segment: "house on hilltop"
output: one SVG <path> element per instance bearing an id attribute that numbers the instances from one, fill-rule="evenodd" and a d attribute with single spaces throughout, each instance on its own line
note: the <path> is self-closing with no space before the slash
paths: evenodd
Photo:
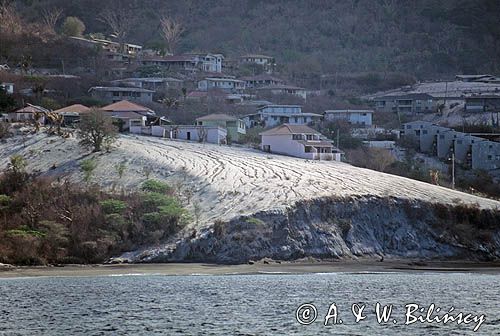
<path id="1" fill-rule="evenodd" d="M 221 73 L 223 64 L 224 57 L 222 54 L 200 53 L 188 54 L 176 55 L 161 57 L 157 56 L 149 57 L 145 57 L 139 62 L 145 66 L 160 66 L 172 70 L 191 72 L 203 71 L 208 72 Z"/>
<path id="2" fill-rule="evenodd" d="M 126 100 L 123 100 L 118 102 L 105 106 L 101 108 L 107 115 L 121 123 L 121 130 L 128 130 L 132 127 L 145 127 L 147 122 L 148 118 L 152 119 L 156 119 L 156 115 L 154 111 L 148 108 Z"/>
<path id="3" fill-rule="evenodd" d="M 331 141 L 327 139 L 317 131 L 305 125 L 296 125 L 284 124 L 274 128 L 260 133 L 262 138 L 261 143 L 261 149 L 266 152 L 272 153 L 283 154 L 306 159 L 316 160 L 341 161 L 341 151 L 334 147 Z"/>

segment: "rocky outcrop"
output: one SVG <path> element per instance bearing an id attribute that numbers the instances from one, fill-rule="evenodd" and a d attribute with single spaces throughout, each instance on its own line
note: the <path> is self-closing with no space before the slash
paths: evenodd
<path id="1" fill-rule="evenodd" d="M 284 210 L 273 210 L 259 212 L 251 216 L 242 216 L 227 222 L 215 222 L 213 226 L 200 232 L 194 237 L 182 239 L 167 249 L 145 251 L 135 261 L 148 262 L 197 261 L 223 263 L 239 263 L 266 258 L 281 260 L 292 260 L 304 257 L 327 258 L 354 258 L 360 256 L 379 258 L 383 256 L 402 258 L 493 260 L 500 257 L 500 210 L 482 209 L 473 205 L 444 205 L 393 198 L 365 197 L 323 198 L 299 202 Z"/>

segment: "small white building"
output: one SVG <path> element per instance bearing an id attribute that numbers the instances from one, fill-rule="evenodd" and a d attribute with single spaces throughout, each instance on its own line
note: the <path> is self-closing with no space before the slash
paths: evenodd
<path id="1" fill-rule="evenodd" d="M 172 139 L 176 139 L 200 142 L 204 142 L 218 144 L 222 144 L 226 143 L 227 135 L 227 131 L 225 128 L 217 126 L 208 126 L 186 125 L 164 125 L 160 126 L 151 126 L 151 135 L 154 136 Z"/>
<path id="2" fill-rule="evenodd" d="M 342 152 L 333 146 L 332 142 L 324 137 L 317 131 L 305 125 L 296 125 L 284 124 L 274 128 L 260 133 L 262 138 L 261 143 L 261 149 L 266 152 L 272 153 L 283 154 L 313 160 L 330 160 L 341 161 L 341 156 Z"/>
<path id="3" fill-rule="evenodd" d="M 324 114 L 325 120 L 333 121 L 340 120 L 344 120 L 351 124 L 361 125 L 366 127 L 367 126 L 372 126 L 372 122 L 373 110 L 359 110 L 343 109 L 341 110 L 326 110 Z"/>

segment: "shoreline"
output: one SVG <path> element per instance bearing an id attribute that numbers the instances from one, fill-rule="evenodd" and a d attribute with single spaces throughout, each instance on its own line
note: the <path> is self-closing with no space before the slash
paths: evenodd
<path id="1" fill-rule="evenodd" d="M 437 272 L 466 273 L 500 274 L 500 263 L 488 262 L 453 261 L 428 261 L 392 260 L 381 262 L 370 260 L 355 261 L 351 260 L 342 260 L 338 261 L 319 261 L 315 262 L 307 261 L 280 262 L 272 261 L 257 262 L 252 264 L 229 265 L 201 263 L 127 264 L 103 264 L 81 265 L 47 266 L 16 266 L 5 269 L 0 269 L 0 279 L 35 277 L 84 277 L 107 276 L 158 275 L 167 276 L 231 275 L 276 274 L 302 274 L 325 273 L 375 273 L 380 272 L 433 273 Z"/>

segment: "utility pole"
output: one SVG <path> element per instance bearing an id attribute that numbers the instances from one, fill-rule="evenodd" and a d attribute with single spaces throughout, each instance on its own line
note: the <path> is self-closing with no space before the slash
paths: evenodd
<path id="1" fill-rule="evenodd" d="M 455 155 L 453 151 L 452 154 L 452 189 L 455 189 Z"/>
<path id="2" fill-rule="evenodd" d="M 340 149 L 339 142 L 339 137 L 340 129 L 338 129 L 337 132 L 337 140 L 336 145 L 337 143 L 337 148 Z"/>

